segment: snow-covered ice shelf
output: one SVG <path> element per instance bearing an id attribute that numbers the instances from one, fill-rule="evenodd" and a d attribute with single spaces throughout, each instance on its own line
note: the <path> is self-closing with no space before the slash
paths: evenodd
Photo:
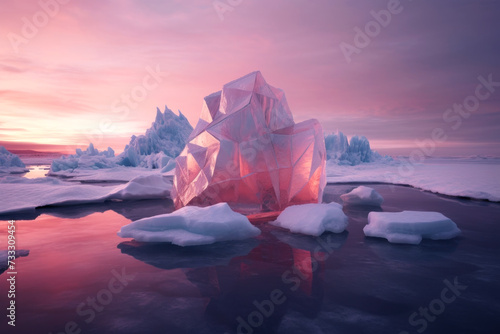
<path id="1" fill-rule="evenodd" d="M 0 214 L 4 214 L 29 210 L 50 205 L 54 206 L 71 205 L 103 202 L 110 200 L 129 200 L 165 198 L 169 197 L 172 184 L 160 174 L 153 174 L 145 176 L 139 176 L 133 179 L 129 183 L 111 187 L 105 187 L 93 185 L 85 185 L 66 182 L 53 178 L 47 178 L 29 179 L 17 177 L 9 177 L 0 181 L 0 193 L 2 196 L 2 201 L 0 201 Z"/>
<path id="2" fill-rule="evenodd" d="M 481 162 L 473 161 L 457 161 L 444 159 L 437 162 L 429 162 L 411 165 L 402 164 L 397 161 L 391 162 L 370 163 L 353 166 L 340 166 L 336 164 L 327 164 L 327 183 L 370 182 L 378 182 L 412 186 L 428 191 L 445 195 L 465 197 L 498 202 L 500 198 L 500 162 L 496 158 Z"/>

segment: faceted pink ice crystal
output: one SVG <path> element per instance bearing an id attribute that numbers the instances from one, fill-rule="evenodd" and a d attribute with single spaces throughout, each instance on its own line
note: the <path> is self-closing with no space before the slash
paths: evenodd
<path id="1" fill-rule="evenodd" d="M 322 128 L 318 121 L 313 119 L 295 124 L 283 91 L 267 84 L 261 73 L 257 71 L 224 85 L 223 90 L 205 97 L 202 112 L 198 123 L 188 139 L 188 143 L 181 154 L 177 157 L 172 196 L 176 208 L 191 205 L 204 206 L 226 201 L 233 209 L 245 212 L 279 211 L 290 205 L 316 202 L 321 202 L 324 189 L 326 184 L 325 171 L 326 154 Z"/>

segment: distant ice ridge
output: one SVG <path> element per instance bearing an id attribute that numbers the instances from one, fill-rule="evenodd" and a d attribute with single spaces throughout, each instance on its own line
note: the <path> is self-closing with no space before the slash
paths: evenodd
<path id="1" fill-rule="evenodd" d="M 60 159 L 53 159 L 50 172 L 57 172 L 65 170 L 73 170 L 77 168 L 84 169 L 94 169 L 111 168 L 116 166 L 115 159 L 114 160 L 115 154 L 113 149 L 109 147 L 106 151 L 100 151 L 94 148 L 93 144 L 91 142 L 87 149 L 83 151 L 77 147 L 75 155 L 62 156 Z"/>
<path id="2" fill-rule="evenodd" d="M 179 111 L 179 116 L 165 106 L 165 110 L 163 114 L 158 108 L 155 121 L 144 135 L 137 136 L 133 135 L 129 143 L 125 148 L 123 153 L 118 156 L 118 164 L 125 166 L 155 168 L 162 168 L 168 165 L 172 159 L 171 168 L 175 167 L 175 163 L 174 159 L 181 153 L 185 146 L 188 138 L 193 129 L 186 117 Z"/>
<path id="3" fill-rule="evenodd" d="M 175 167 L 175 159 L 183 149 L 189 136 L 193 129 L 183 114 L 179 110 L 179 115 L 177 115 L 166 106 L 163 114 L 158 108 L 155 121 L 144 135 L 137 136 L 133 135 L 129 143 L 125 148 L 123 153 L 115 157 L 113 149 L 109 148 L 105 151 L 99 152 L 91 143 L 85 152 L 78 148 L 75 155 L 64 156 L 59 159 L 53 160 L 49 174 L 64 174 L 65 171 L 72 171 L 76 169 L 82 170 L 93 170 L 117 167 L 119 166 L 134 167 L 142 167 L 150 169 L 161 169 L 163 173 L 170 170 Z"/>
<path id="4" fill-rule="evenodd" d="M 28 171 L 25 165 L 18 156 L 10 152 L 2 146 L 0 146 L 0 173 L 23 173 Z"/>
<path id="5" fill-rule="evenodd" d="M 325 136 L 325 145 L 327 154 L 327 158 L 330 163 L 335 163 L 341 165 L 358 165 L 362 163 L 367 163 L 385 160 L 392 161 L 392 158 L 385 156 L 384 157 L 375 151 L 371 150 L 369 140 L 363 136 L 353 136 L 349 142 L 346 136 L 342 132 L 336 131 L 338 132 Z"/>

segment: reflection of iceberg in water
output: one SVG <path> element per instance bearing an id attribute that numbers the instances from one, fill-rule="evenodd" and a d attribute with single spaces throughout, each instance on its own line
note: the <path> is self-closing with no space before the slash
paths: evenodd
<path id="1" fill-rule="evenodd" d="M 8 269 L 8 257 L 9 255 L 8 250 L 1 250 L 0 253 L 0 275 Z M 29 255 L 29 250 L 18 250 L 16 251 L 15 252 L 15 258 L 21 257 L 25 257 Z"/>
<path id="2" fill-rule="evenodd" d="M 121 202 L 110 202 L 90 204 L 85 204 L 70 206 L 48 207 L 40 208 L 33 211 L 17 213 L 6 215 L 0 215 L 0 220 L 35 220 L 39 215 L 46 214 L 57 218 L 75 219 L 82 218 L 97 213 L 102 213 L 111 210 L 131 221 L 133 221 L 152 216 L 169 213 L 174 210 L 173 203 L 170 199 L 154 199 L 150 200 L 144 200 Z"/>
<path id="3" fill-rule="evenodd" d="M 347 233 L 337 234 L 327 234 L 318 238 L 311 238 L 298 235 L 287 238 L 284 232 L 268 225 L 262 225 L 263 233 L 258 240 L 250 239 L 243 242 L 217 243 L 212 245 L 184 248 L 171 245 L 148 245 L 131 242 L 124 242 L 118 245 L 122 252 L 153 266 L 165 269 L 183 268 L 186 278 L 199 290 L 199 296 L 205 300 L 205 315 L 217 330 L 223 325 L 228 332 L 236 332 L 241 320 L 247 321 L 249 315 L 257 310 L 256 304 L 270 299 L 271 292 L 277 289 L 281 290 L 285 299 L 284 303 L 273 306 L 273 311 L 259 327 L 253 329 L 255 333 L 266 333 L 277 332 L 281 325 L 282 319 L 289 313 L 300 314 L 306 318 L 314 318 L 322 309 L 324 293 L 325 262 L 331 257 L 335 257 L 335 251 L 341 247 L 347 237 Z M 282 243 L 275 235 L 286 241 Z"/>
<path id="4" fill-rule="evenodd" d="M 297 234 L 292 233 L 281 230 L 276 230 L 271 232 L 276 238 L 285 243 L 289 245 L 293 248 L 307 251 L 312 252 L 323 249 L 328 248 L 332 250 L 339 249 L 343 245 L 346 240 L 348 235 L 348 231 L 343 231 L 345 232 L 337 234 L 335 233 L 324 233 L 317 237 L 307 235 Z"/>
<path id="5" fill-rule="evenodd" d="M 260 243 L 255 238 L 236 242 L 220 242 L 209 245 L 185 247 L 163 243 L 141 243 L 134 241 L 120 243 L 117 247 L 124 253 L 148 264 L 162 269 L 193 268 L 198 268 L 214 266 L 223 266 L 228 264 L 233 258 L 238 257 L 245 256 Z"/>

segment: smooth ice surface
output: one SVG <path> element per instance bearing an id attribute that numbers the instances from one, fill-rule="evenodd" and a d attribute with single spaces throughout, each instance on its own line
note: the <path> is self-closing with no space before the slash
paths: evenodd
<path id="1" fill-rule="evenodd" d="M 419 164 L 410 164 L 400 160 L 363 164 L 355 166 L 343 166 L 327 164 L 327 183 L 360 182 L 378 182 L 412 186 L 421 189 L 445 195 L 467 197 L 499 202 L 500 198 L 500 159 L 435 159 L 427 159 L 425 163 Z"/>
<path id="2" fill-rule="evenodd" d="M 29 179 L 17 177 L 8 177 L 0 181 L 0 213 L 3 214 L 24 211 L 51 205 L 54 206 L 71 205 L 102 202 L 112 200 L 130 200 L 147 199 L 168 198 L 171 188 L 171 183 L 158 173 L 153 175 L 139 176 L 125 184 L 107 187 L 66 182 L 53 178 L 45 178 Z"/>
<path id="3" fill-rule="evenodd" d="M 325 185 L 325 176 L 324 169 L 326 157 L 322 128 L 318 121 L 310 120 L 295 124 L 283 91 L 268 85 L 260 72 L 254 72 L 223 86 L 222 91 L 205 97 L 202 111 L 198 124 L 191 135 L 185 149 L 176 160 L 176 167 L 172 197 L 177 208 L 191 204 L 204 206 L 226 201 L 234 208 L 257 211 L 264 210 L 277 211 L 294 204 L 320 202 Z"/>
<path id="4" fill-rule="evenodd" d="M 326 204 L 306 204 L 290 206 L 285 209 L 272 224 L 273 225 L 288 229 L 292 232 L 315 236 L 319 236 L 326 231 L 337 233 L 340 233 L 344 231 L 348 224 L 348 219 L 342 210 L 342 205 L 333 202 Z"/>
<path id="5" fill-rule="evenodd" d="M 79 169 L 72 171 L 63 171 L 49 174 L 52 176 L 57 176 L 72 181 L 79 181 L 83 183 L 117 182 L 128 182 L 139 176 L 156 175 L 160 175 L 161 171 L 157 169 L 151 169 L 140 167 L 131 168 L 129 167 L 119 166 L 113 168 L 94 170 L 83 170 Z"/>
<path id="6" fill-rule="evenodd" d="M 25 165 L 18 156 L 10 152 L 2 146 L 0 146 L 0 173 L 23 173 L 28 171 Z"/>
<path id="7" fill-rule="evenodd" d="M 382 196 L 372 188 L 364 186 L 360 186 L 347 193 L 340 196 L 345 206 L 346 205 L 356 205 L 377 206 L 381 206 L 384 200 Z"/>
<path id="8" fill-rule="evenodd" d="M 187 246 L 211 244 L 218 241 L 240 240 L 254 237 L 260 235 L 260 230 L 256 227 L 252 225 L 246 217 L 231 210 L 227 203 L 220 203 L 212 206 L 202 208 L 191 206 L 184 207 L 172 213 L 160 215 L 142 219 L 125 226 L 118 232 L 119 236 L 125 238 L 133 238 L 137 241 L 144 242 L 169 242 L 176 245 L 183 246 Z"/>
<path id="9" fill-rule="evenodd" d="M 419 244 L 423 238 L 435 240 L 450 239 L 459 235 L 461 231 L 454 222 L 439 212 L 413 211 L 404 211 L 402 212 L 370 212 L 368 216 L 368 223 L 363 230 L 366 236 L 385 238 L 392 243 Z"/>
<path id="10" fill-rule="evenodd" d="M 351 165 L 351 166 L 366 163 L 380 161 L 390 161 L 393 159 L 387 156 L 382 156 L 377 152 L 372 150 L 369 142 L 367 138 L 363 136 L 353 136 L 349 143 L 346 136 L 342 132 L 336 131 L 338 132 L 325 136 L 325 145 L 327 154 L 327 158 L 330 164 Z"/>

